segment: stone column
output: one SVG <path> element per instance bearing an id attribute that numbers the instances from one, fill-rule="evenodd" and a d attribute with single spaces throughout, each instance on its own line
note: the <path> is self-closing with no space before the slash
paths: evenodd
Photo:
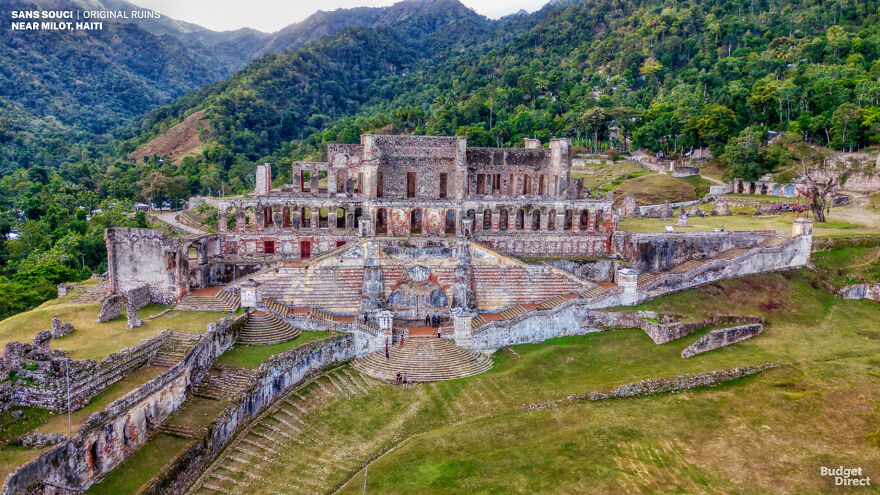
<path id="1" fill-rule="evenodd" d="M 380 332 L 378 337 L 383 341 L 379 344 L 382 346 L 388 345 L 389 349 L 393 341 L 393 312 L 386 310 L 376 312 L 376 317 Z"/>
<path id="2" fill-rule="evenodd" d="M 572 212 L 572 227 L 571 232 L 577 232 L 581 230 L 580 228 L 581 216 L 583 210 L 574 209 Z"/>
<path id="3" fill-rule="evenodd" d="M 320 214 L 320 207 L 310 207 L 310 226 L 313 230 L 319 228 Z"/>
<path id="4" fill-rule="evenodd" d="M 813 222 L 806 218 L 798 218 L 793 221 L 792 232 L 792 237 L 805 236 L 812 236 L 813 230 Z"/>
<path id="5" fill-rule="evenodd" d="M 472 345 L 472 324 L 473 320 L 477 315 L 477 313 L 461 307 L 451 309 L 451 314 L 453 318 L 454 328 L 454 333 L 453 333 L 455 344 L 464 348 L 470 348 Z"/>
<path id="6" fill-rule="evenodd" d="M 564 208 L 556 210 L 555 229 L 556 231 L 563 232 L 565 228 L 565 209 Z"/>
<path id="7" fill-rule="evenodd" d="M 622 304 L 627 305 L 632 305 L 637 303 L 638 297 L 637 287 L 639 272 L 629 268 L 622 268 L 617 271 L 617 285 L 623 289 L 622 300 Z"/>
<path id="8" fill-rule="evenodd" d="M 317 170 L 312 170 L 310 174 L 310 189 L 313 196 L 317 195 L 319 190 L 319 182 L 320 178 Z"/>
<path id="9" fill-rule="evenodd" d="M 237 232 L 241 232 L 245 230 L 246 226 L 245 216 L 245 212 L 241 209 L 237 209 L 235 215 L 236 213 L 236 220 L 235 229 Z"/>
<path id="10" fill-rule="evenodd" d="M 328 207 L 328 230 L 332 231 L 336 230 L 336 222 L 338 209 L 335 205 L 331 205 L 333 206 Z"/>
<path id="11" fill-rule="evenodd" d="M 302 180 L 301 175 L 302 171 L 300 166 L 296 162 L 292 166 L 292 172 L 291 177 L 293 192 L 296 193 L 302 193 Z"/>
<path id="12" fill-rule="evenodd" d="M 241 306 L 245 308 L 255 308 L 262 299 L 261 294 L 260 285 L 252 279 L 249 279 L 245 282 L 240 284 L 240 292 Z"/>
<path id="13" fill-rule="evenodd" d="M 328 168 L 327 173 L 327 184 L 328 182 L 327 191 L 327 197 L 334 197 L 337 193 L 337 174 L 338 172 Z"/>
<path id="14" fill-rule="evenodd" d="M 479 210 L 475 209 L 475 214 L 473 224 L 473 231 L 479 230 L 483 230 L 484 210 L 479 208 Z"/>
<path id="15" fill-rule="evenodd" d="M 218 232 L 226 232 L 227 230 L 228 217 L 228 213 L 227 209 L 219 209 L 218 212 Z"/>
<path id="16" fill-rule="evenodd" d="M 542 209 L 541 214 L 539 227 L 542 232 L 544 232 L 548 231 L 549 217 L 550 219 L 549 211 L 543 211 Z"/>
<path id="17" fill-rule="evenodd" d="M 491 225 L 491 229 L 494 233 L 500 231 L 500 218 L 501 220 L 500 208 L 494 207 L 493 206 L 492 211 L 493 211 Z"/>

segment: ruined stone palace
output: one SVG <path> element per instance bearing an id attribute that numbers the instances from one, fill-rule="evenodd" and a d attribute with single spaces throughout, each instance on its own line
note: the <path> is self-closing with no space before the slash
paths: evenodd
<path id="1" fill-rule="evenodd" d="M 408 326 L 431 315 L 455 319 L 458 345 L 492 349 L 508 338 L 520 342 L 541 340 L 559 333 L 579 331 L 584 309 L 625 305 L 719 279 L 797 267 L 808 262 L 812 227 L 799 223 L 791 236 L 780 237 L 774 231 L 634 233 L 620 230 L 612 195 L 586 191 L 581 180 L 571 178 L 571 143 L 557 138 L 544 147 L 536 140 L 526 140 L 524 148 L 474 148 L 462 137 L 363 135 L 359 145 L 330 144 L 326 162 L 293 162 L 292 183 L 273 188 L 271 164 L 258 166 L 253 194 L 219 199 L 216 233 L 175 238 L 150 229 L 109 229 L 107 235 L 110 293 L 127 294 L 148 289 L 152 302 L 175 303 L 183 309 L 238 307 L 239 303 L 274 314 L 286 324 L 299 329 L 315 328 L 318 321 L 367 316 L 363 327 L 349 330 L 366 333 L 363 349 L 376 349 L 385 338 L 406 334 Z M 561 315 L 569 319 L 553 319 L 560 331 L 547 331 L 527 325 L 501 339 L 479 335 L 478 327 L 499 328 L 537 313 Z M 256 328 L 242 340 L 269 344 L 297 334 L 293 328 L 267 321 L 264 328 Z"/>
<path id="2" fill-rule="evenodd" d="M 538 140 L 527 140 L 525 148 L 469 148 L 465 137 L 363 135 L 359 145 L 337 144 L 328 146 L 326 162 L 295 162 L 292 166 L 292 185 L 273 190 L 270 164 L 258 166 L 253 197 L 220 199 L 218 228 L 220 256 L 282 260 L 303 259 L 365 237 L 407 237 L 411 236 L 470 237 L 488 247 L 523 256 L 590 256 L 611 254 L 610 239 L 617 226 L 610 197 L 585 191 L 581 180 L 570 179 L 571 145 L 567 139 L 554 139 L 543 149 Z"/>

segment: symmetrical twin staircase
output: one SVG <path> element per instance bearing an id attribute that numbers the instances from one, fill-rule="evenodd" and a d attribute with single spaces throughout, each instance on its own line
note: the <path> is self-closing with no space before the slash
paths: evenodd
<path id="1" fill-rule="evenodd" d="M 390 348 L 390 358 L 386 360 L 384 350 L 373 353 L 354 361 L 353 367 L 360 372 L 377 379 L 390 382 L 395 380 L 397 372 L 406 373 L 408 382 L 428 382 L 455 379 L 481 373 L 491 368 L 493 362 L 491 357 L 482 353 L 467 350 L 457 346 L 451 341 L 434 337 L 411 337 L 406 339 L 403 346 L 395 345 Z"/>
<path id="2" fill-rule="evenodd" d="M 149 363 L 150 366 L 171 367 L 176 365 L 183 359 L 186 354 L 203 336 L 195 333 L 183 332 L 174 330 L 171 334 L 161 345 Z"/>
<path id="3" fill-rule="evenodd" d="M 243 345 L 270 345 L 277 344 L 289 341 L 300 335 L 301 331 L 287 323 L 283 320 L 270 313 L 259 311 L 255 311 L 250 313 L 236 340 L 236 344 Z"/>
<path id="4" fill-rule="evenodd" d="M 255 380 L 257 376 L 258 371 L 239 367 L 222 365 L 218 364 L 211 368 L 199 386 L 194 393 L 194 395 L 215 400 L 231 400 L 247 390 Z"/>
<path id="5" fill-rule="evenodd" d="M 240 298 L 228 291 L 220 290 L 212 294 L 209 292 L 195 291 L 184 296 L 174 309 L 186 311 L 218 312 L 233 313 L 240 307 Z"/>

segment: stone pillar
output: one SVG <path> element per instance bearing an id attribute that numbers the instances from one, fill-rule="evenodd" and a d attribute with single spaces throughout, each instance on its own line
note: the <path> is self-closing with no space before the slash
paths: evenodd
<path id="1" fill-rule="evenodd" d="M 556 210 L 555 230 L 560 232 L 564 231 L 565 225 L 565 209 Z"/>
<path id="2" fill-rule="evenodd" d="M 461 221 L 461 237 L 472 237 L 474 230 L 474 222 L 471 218 L 466 218 Z"/>
<path id="3" fill-rule="evenodd" d="M 805 236 L 812 236 L 813 230 L 813 222 L 806 218 L 798 218 L 793 221 L 792 232 L 792 237 Z"/>
<path id="4" fill-rule="evenodd" d="M 362 216 L 358 218 L 358 233 L 360 237 L 364 237 L 373 236 L 375 232 L 372 227 L 372 222 L 369 216 Z"/>
<path id="5" fill-rule="evenodd" d="M 492 208 L 493 214 L 492 213 L 491 230 L 497 233 L 500 229 L 500 220 L 501 218 L 500 209 L 496 207 L 497 208 Z"/>
<path id="6" fill-rule="evenodd" d="M 386 344 L 390 347 L 393 341 L 393 313 L 387 310 L 383 310 L 376 313 L 377 325 L 378 323 L 380 334 L 380 338 L 383 342 L 380 344 L 384 346 Z"/>
<path id="7" fill-rule="evenodd" d="M 263 165 L 258 165 L 256 169 L 255 185 L 254 192 L 255 196 L 261 196 L 268 195 L 271 189 L 271 166 L 268 162 Z"/>
<path id="8" fill-rule="evenodd" d="M 227 209 L 219 209 L 218 212 L 218 232 L 227 232 L 228 217 L 228 213 Z"/>
<path id="9" fill-rule="evenodd" d="M 617 285 L 623 289 L 622 304 L 627 305 L 635 305 L 638 299 L 637 287 L 639 272 L 629 268 L 622 268 L 617 271 Z"/>
<path id="10" fill-rule="evenodd" d="M 329 169 L 327 171 L 327 184 L 328 182 L 327 191 L 327 197 L 334 197 L 337 193 L 337 173 L 339 172 Z"/>
<path id="11" fill-rule="evenodd" d="M 575 209 L 572 212 L 572 227 L 571 231 L 576 232 L 580 231 L 581 215 L 583 210 Z"/>
<path id="12" fill-rule="evenodd" d="M 236 219 L 235 230 L 238 232 L 244 231 L 246 227 L 245 212 L 240 209 L 236 209 Z"/>
<path id="13" fill-rule="evenodd" d="M 338 208 L 336 206 L 332 206 L 328 208 L 328 229 L 332 231 L 336 229 L 336 224 Z"/>
<path id="14" fill-rule="evenodd" d="M 475 210 L 475 214 L 472 226 L 473 230 L 483 230 L 484 212 L 483 208 L 478 210 Z"/>
<path id="15" fill-rule="evenodd" d="M 317 195 L 319 190 L 319 183 L 320 177 L 318 171 L 313 169 L 310 174 L 310 191 L 313 196 Z"/>
<path id="16" fill-rule="evenodd" d="M 310 226 L 313 230 L 319 228 L 320 214 L 320 207 L 310 207 Z M 312 182 L 315 183 L 314 179 Z"/>
<path id="17" fill-rule="evenodd" d="M 543 211 L 541 211 L 541 214 L 539 227 L 542 232 L 544 231 L 548 231 L 549 216 L 549 212 Z M 555 218 L 554 221 L 555 223 Z"/>
<path id="18" fill-rule="evenodd" d="M 261 292 L 259 284 L 252 279 L 249 279 L 245 282 L 240 284 L 240 294 L 241 306 L 245 308 L 255 308 L 262 299 Z"/>
<path id="19" fill-rule="evenodd" d="M 456 345 L 465 348 L 470 348 L 472 345 L 472 324 L 473 320 L 477 315 L 477 313 L 461 307 L 456 307 L 451 310 L 451 314 L 453 318 L 454 328 L 454 340 Z"/>
<path id="20" fill-rule="evenodd" d="M 293 193 L 302 193 L 302 179 L 301 175 L 302 173 L 301 166 L 297 163 L 293 163 L 292 166 L 291 178 Z"/>

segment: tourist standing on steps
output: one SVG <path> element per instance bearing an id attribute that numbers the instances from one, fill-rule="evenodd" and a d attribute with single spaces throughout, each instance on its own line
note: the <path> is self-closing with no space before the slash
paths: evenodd
<path id="1" fill-rule="evenodd" d="M 390 355 L 388 349 L 386 348 L 385 356 L 386 358 L 386 362 L 390 360 Z"/>
<path id="2" fill-rule="evenodd" d="M 430 325 L 430 320 L 432 317 L 428 315 L 426 315 L 425 318 L 425 325 L 428 326 Z"/>
<path id="3" fill-rule="evenodd" d="M 437 336 L 439 340 L 441 337 L 441 328 L 442 327 L 438 326 L 437 331 Z"/>
<path id="4" fill-rule="evenodd" d="M 407 387 L 407 376 L 405 372 L 403 374 L 403 386 L 405 390 Z"/>
<path id="5" fill-rule="evenodd" d="M 396 380 L 395 382 L 398 386 L 401 382 L 402 380 L 401 376 L 401 373 L 398 371 L 396 374 Z"/>

